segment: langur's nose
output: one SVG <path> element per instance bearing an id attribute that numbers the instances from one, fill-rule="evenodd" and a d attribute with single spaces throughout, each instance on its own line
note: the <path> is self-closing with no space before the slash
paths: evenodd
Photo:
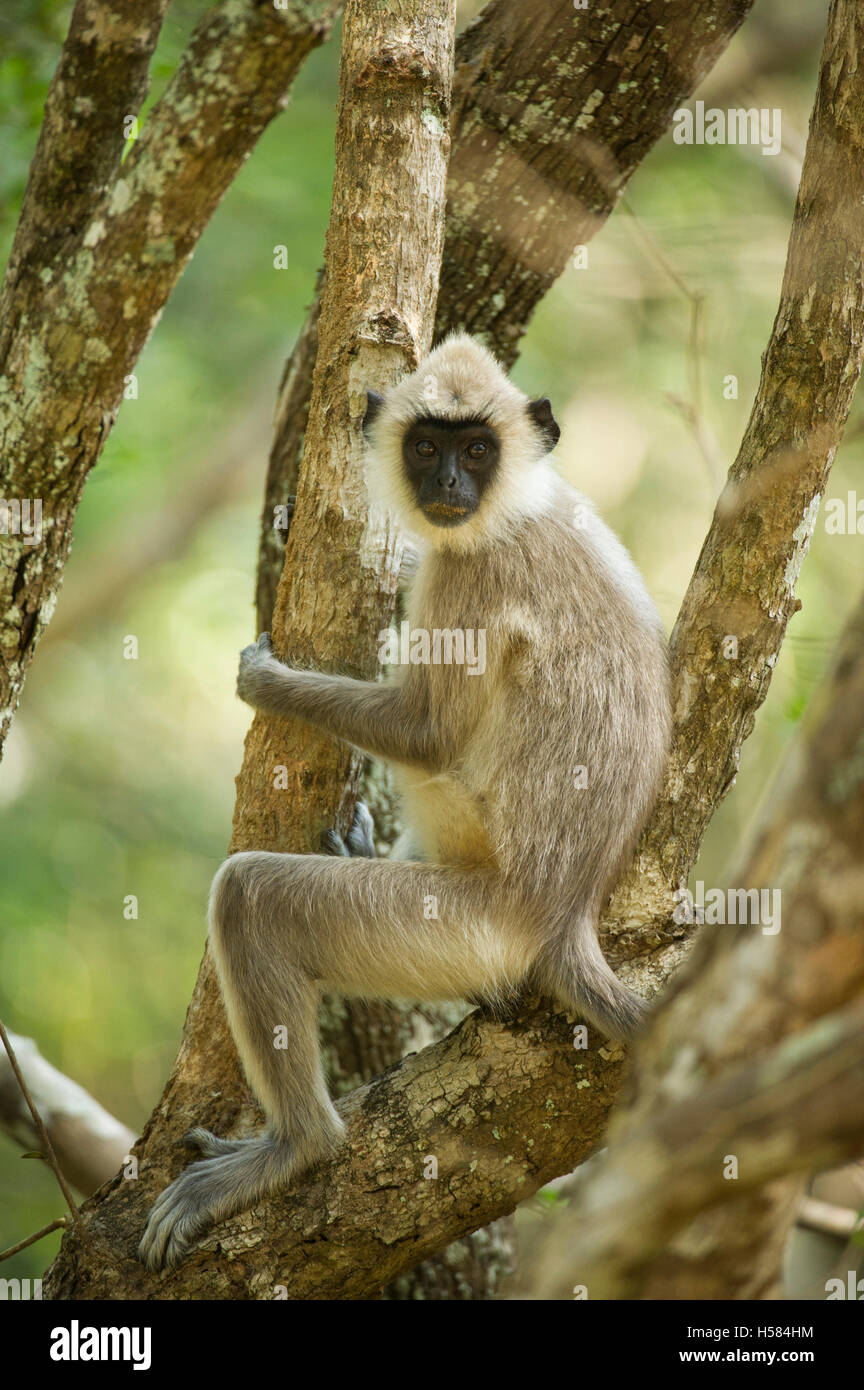
<path id="1" fill-rule="evenodd" d="M 457 482 L 457 476 L 455 468 L 451 466 L 446 466 L 440 470 L 437 479 L 439 487 L 445 489 L 451 489 L 455 487 Z"/>

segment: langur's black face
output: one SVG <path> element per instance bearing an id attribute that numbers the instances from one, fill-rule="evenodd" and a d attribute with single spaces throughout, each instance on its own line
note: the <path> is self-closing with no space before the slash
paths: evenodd
<path id="1" fill-rule="evenodd" d="M 407 429 L 403 438 L 402 453 L 406 475 L 414 491 L 419 509 L 430 523 L 444 527 L 459 526 L 476 512 L 485 489 L 495 475 L 500 453 L 499 437 L 491 426 L 481 420 L 449 420 L 430 417 L 417 420 Z"/>

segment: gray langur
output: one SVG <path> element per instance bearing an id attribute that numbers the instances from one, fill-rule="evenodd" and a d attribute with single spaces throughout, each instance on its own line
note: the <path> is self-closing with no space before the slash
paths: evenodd
<path id="1" fill-rule="evenodd" d="M 232 1142 L 195 1129 L 188 1139 L 204 1154 L 161 1195 L 151 1213 L 139 1253 L 152 1269 L 177 1262 L 207 1226 L 292 1183 L 338 1147 L 345 1127 L 328 1095 L 317 1040 L 316 1015 L 321 987 L 363 997 L 479 1000 L 503 1010 L 525 988 L 548 995 L 618 1039 L 636 1030 L 647 1006 L 610 969 L 597 942 L 597 919 L 656 799 L 668 754 L 670 711 L 667 651 L 659 617 L 628 554 L 583 498 L 556 475 L 546 457 L 560 436 L 548 400 L 529 401 L 485 349 L 463 334 L 448 339 L 382 399 L 370 392 L 365 422 L 370 494 L 411 532 L 422 554 L 408 597 L 409 658 L 381 683 L 293 669 L 279 661 L 266 634 L 241 654 L 238 693 L 249 704 L 272 715 L 302 718 L 397 768 L 407 832 L 390 858 L 374 859 L 367 814 L 361 809 L 346 846 L 332 834 L 327 845 L 337 855 L 246 852 L 228 858 L 213 881 L 209 937 L 232 1031 L 249 1081 L 270 1124 L 262 1136 Z M 472 636 L 483 661 L 461 660 Z M 273 1046 L 277 1026 L 288 1029 L 288 1048 Z"/>

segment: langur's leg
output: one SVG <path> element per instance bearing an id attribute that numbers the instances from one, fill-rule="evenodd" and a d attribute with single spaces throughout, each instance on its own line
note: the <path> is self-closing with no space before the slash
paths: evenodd
<path id="1" fill-rule="evenodd" d="M 352 855 L 375 858 L 374 839 L 374 828 L 370 814 L 364 803 L 358 801 L 353 825 L 344 841 L 334 829 L 329 829 L 322 834 L 322 849 L 324 853 L 346 857 Z M 524 991 L 514 990 L 493 998 L 469 997 L 467 1002 L 478 1008 L 485 1017 L 500 1023 L 509 1022 L 516 1018 L 524 1005 Z M 423 857 L 419 851 L 413 831 L 408 829 L 401 833 L 391 848 L 389 858 L 396 860 L 408 860 L 421 861 Z"/>
<path id="2" fill-rule="evenodd" d="M 216 1157 L 190 1166 L 163 1194 L 152 1211 L 140 1253 L 152 1267 L 177 1261 L 208 1225 L 291 1183 L 307 1168 L 333 1153 L 342 1138 L 343 1124 L 328 1095 L 319 1054 L 316 1013 L 321 984 L 352 996 L 439 999 L 505 996 L 524 975 L 537 949 L 534 935 L 523 922 L 507 917 L 506 898 L 496 874 L 389 860 L 261 853 L 236 854 L 218 871 L 211 897 L 211 943 L 231 1027 L 249 1080 L 270 1121 L 269 1133 L 225 1154 L 216 1143 Z"/>

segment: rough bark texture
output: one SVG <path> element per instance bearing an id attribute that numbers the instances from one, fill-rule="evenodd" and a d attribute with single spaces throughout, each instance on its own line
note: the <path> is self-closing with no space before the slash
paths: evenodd
<path id="1" fill-rule="evenodd" d="M 454 99 L 454 149 L 448 189 L 448 220 L 435 336 L 468 323 L 508 365 L 515 359 L 519 340 L 538 302 L 566 267 L 576 245 L 587 243 L 611 212 L 630 175 L 671 123 L 672 115 L 714 65 L 752 6 L 752 0 L 672 0 L 660 5 L 607 0 L 576 10 L 570 0 L 523 4 L 493 0 L 460 40 Z"/>
<path id="2" fill-rule="evenodd" d="M 615 895 L 607 920 L 611 953 L 628 964 L 628 976 L 650 994 L 679 960 L 687 928 L 671 922 L 672 898 L 695 855 L 709 814 L 703 778 L 720 798 L 767 685 L 794 602 L 792 591 L 816 515 L 814 503 L 840 435 L 860 368 L 864 311 L 861 220 L 864 215 L 864 160 L 860 159 L 861 99 L 853 53 L 861 21 L 834 6 L 781 302 L 750 424 L 726 492 L 737 504 L 718 508 L 676 631 L 674 645 L 678 732 L 665 793 L 639 851 L 634 871 Z M 280 1282 L 297 1298 L 360 1298 L 445 1244 L 505 1213 L 549 1178 L 571 1169 L 598 1145 L 620 1083 L 623 1055 L 592 1038 L 588 1050 L 575 1052 L 567 1023 L 538 1007 L 508 1027 L 469 1017 L 452 1035 L 346 1098 L 340 1107 L 349 1125 L 348 1146 L 311 1184 L 220 1227 L 192 1260 L 156 1283 L 130 1261 L 149 1194 L 118 1190 L 88 1210 L 92 1249 L 67 1236 L 49 1286 L 54 1295 L 150 1297 L 268 1297 Z M 206 968 L 190 1008 L 184 1047 L 151 1139 L 163 1182 L 167 1142 L 193 1122 L 225 1126 L 244 1098 L 223 1052 L 224 1024 Z M 327 550 L 333 572 L 346 565 L 337 530 L 315 512 L 316 550 L 307 557 L 293 532 L 278 613 L 295 602 L 323 643 L 342 615 L 323 599 L 316 614 L 314 589 L 302 597 L 303 568 Z M 255 725 L 239 791 L 261 848 L 283 834 L 271 810 L 259 825 L 261 781 L 279 758 Z M 334 751 L 309 739 L 297 753 L 297 784 L 316 794 L 324 768 L 333 780 L 348 770 L 328 762 Z M 717 636 L 731 629 L 744 639 L 733 678 L 717 671 L 722 658 Z M 323 344 L 315 382 L 341 360 L 338 344 Z M 422 1179 L 424 1155 L 436 1154 L 442 1176 L 435 1184 Z M 342 646 L 358 670 L 353 621 Z M 291 647 L 291 657 L 315 655 L 311 636 Z M 296 826 L 310 846 L 318 827 Z M 349 538 L 364 562 L 363 534 Z M 778 456 L 795 462 L 778 468 Z"/>
<path id="3" fill-rule="evenodd" d="M 758 1231 L 729 1216 L 724 1234 L 719 1216 L 690 1233 L 711 1239 L 690 1262 L 679 1252 L 659 1254 L 695 1209 L 733 1199 L 775 1175 L 825 1167 L 864 1148 L 864 1115 L 855 1073 L 831 1074 L 828 1058 L 848 1027 L 858 1026 L 842 1010 L 864 992 L 864 652 L 864 598 L 841 641 L 833 671 L 813 705 L 792 758 L 786 763 L 771 813 L 732 880 L 734 886 L 780 889 L 783 929 L 773 936 L 750 924 L 705 927 L 687 965 L 676 978 L 637 1055 L 629 1106 L 610 1126 L 610 1148 L 542 1257 L 544 1293 L 565 1297 L 568 1284 L 590 1282 L 590 1297 L 658 1296 L 692 1296 L 689 1276 L 696 1268 L 703 1296 L 740 1296 L 742 1273 L 737 1263 Z M 816 1089 L 784 1089 L 787 1067 L 809 1069 L 811 1042 L 830 1069 L 811 1073 Z M 682 1143 L 681 1124 L 689 1106 L 700 1137 Z M 739 1180 L 724 1179 L 724 1158 L 731 1153 L 739 1159 Z M 725 1112 L 711 1116 L 706 1104 L 713 1095 L 719 1108 L 723 1092 Z M 743 1086 L 752 1056 L 763 1059 Z M 798 1194 L 775 1190 L 777 1201 Z M 757 1112 L 766 1123 L 749 1128 Z M 858 1067 L 864 1068 L 859 1035 Z M 852 1146 L 843 1149 L 841 1129 Z M 756 1202 L 742 1208 L 752 1216 Z M 620 1199 L 626 1173 L 626 1200 Z"/>
<path id="4" fill-rule="evenodd" d="M 319 275 L 315 299 L 309 310 L 306 322 L 286 363 L 279 389 L 275 417 L 274 438 L 270 452 L 261 521 L 256 587 L 257 632 L 270 631 L 277 589 L 284 565 L 287 529 L 276 525 L 277 509 L 284 506 L 297 489 L 298 467 L 307 425 L 315 364 L 318 350 L 318 323 L 321 305 L 320 293 L 324 273 Z"/>
<path id="5" fill-rule="evenodd" d="M 0 305 L 0 494 L 7 499 L 41 499 L 43 536 L 39 545 L 18 534 L 4 535 L 0 547 L 0 748 L 16 707 L 27 666 L 54 608 L 82 488 L 117 414 L 125 383 L 206 223 L 264 128 L 285 105 L 287 90 L 308 52 L 325 37 L 337 5 L 296 0 L 286 11 L 257 0 L 233 0 L 208 12 L 196 29 L 171 84 L 150 115 L 127 160 L 117 168 L 123 137 L 120 84 L 128 78 L 130 99 L 143 97 L 148 54 L 158 31 L 158 9 L 152 0 L 131 20 L 119 61 L 106 6 L 80 7 L 49 100 L 49 122 L 37 153 Z M 67 108 L 76 105 L 72 85 L 87 60 L 108 89 L 107 121 L 118 121 L 112 137 L 101 126 L 92 147 Z M 82 193 L 69 195 L 70 216 L 58 220 L 56 240 L 50 236 L 51 210 L 69 182 L 80 180 Z M 58 193 L 45 192 L 56 175 Z M 112 169 L 116 175 L 98 195 Z"/>
<path id="6" fill-rule="evenodd" d="M 752 5 L 752 0 L 670 0 L 661 7 L 614 0 L 575 11 L 571 0 L 493 0 L 457 40 L 444 249 L 436 315 L 436 339 L 457 327 L 481 335 L 509 366 L 538 302 L 566 266 L 575 245 L 588 243 L 605 221 L 632 173 L 670 124 L 673 111 L 688 98 L 725 49 Z M 268 630 L 284 549 L 273 527 L 273 508 L 296 490 L 314 358 L 318 303 L 316 298 L 283 377 L 261 526 L 257 597 L 259 630 Z"/>

